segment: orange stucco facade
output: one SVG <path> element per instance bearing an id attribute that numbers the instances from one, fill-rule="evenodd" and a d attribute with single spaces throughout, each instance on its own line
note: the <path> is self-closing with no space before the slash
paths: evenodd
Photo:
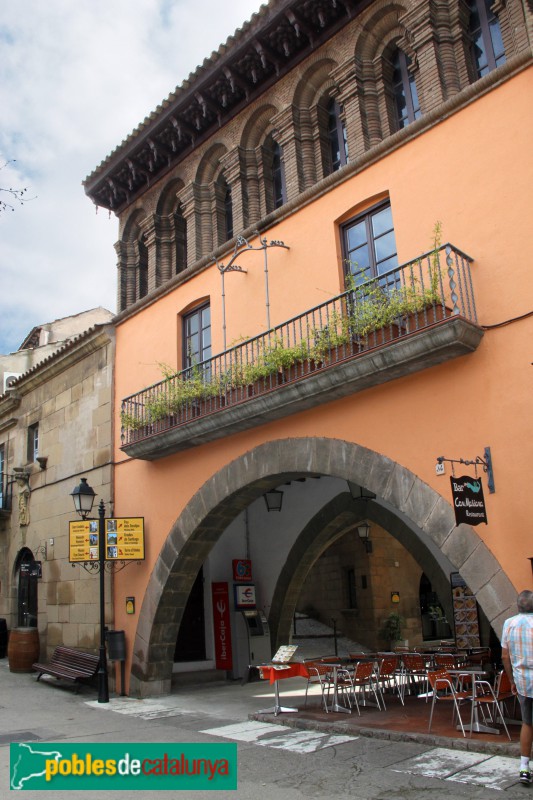
<path id="1" fill-rule="evenodd" d="M 211 588 L 227 584 L 232 614 L 235 679 L 255 655 L 245 649 L 237 603 L 233 604 L 233 559 L 251 560 L 258 603 L 268 621 L 262 658 L 290 640 L 296 612 L 338 617 L 345 632 L 366 647 L 383 648 L 382 624 L 391 610 L 406 618 L 405 638 L 414 646 L 427 639 L 428 613 L 447 615 L 451 633 L 471 646 L 498 646 L 503 621 L 514 612 L 517 591 L 532 585 L 528 497 L 533 450 L 531 431 L 533 296 L 530 265 L 532 85 L 531 8 L 515 0 L 493 5 L 484 0 L 353 4 L 272 0 L 207 60 L 84 181 L 88 196 L 118 216 L 118 304 L 114 382 L 114 470 L 111 500 L 116 517 L 145 517 L 145 560 L 115 573 L 113 583 L 114 627 L 127 633 L 126 691 L 143 696 L 168 691 L 177 673 L 223 667 Z M 466 475 L 483 486 L 487 522 L 457 522 L 450 478 Z M 452 573 L 470 588 L 479 612 L 479 632 L 455 615 Z M 266 494 L 275 489 L 282 510 L 267 509 Z M 380 323 L 362 328 L 362 318 L 377 311 Z M 272 367 L 273 350 L 292 361 Z M 369 542 L 358 527 L 365 519 L 371 530 Z M 444 474 L 437 474 L 437 458 L 444 458 Z"/>
<path id="2" fill-rule="evenodd" d="M 531 585 L 529 489 L 533 450 L 531 432 L 532 367 L 531 362 L 533 283 L 531 279 L 530 248 L 533 108 L 531 104 L 533 69 L 524 69 L 396 148 L 392 147 L 344 181 L 313 198 L 268 228 L 267 238 L 284 241 L 290 249 L 272 249 L 269 254 L 270 324 L 276 325 L 344 290 L 339 225 L 382 198 L 390 199 L 400 264 L 431 248 L 431 234 L 437 220 L 442 221 L 443 241 L 450 241 L 473 258 L 472 275 L 479 325 L 486 328 L 480 346 L 474 353 L 325 404 L 151 462 L 128 458 L 121 450 L 119 414 L 121 399 L 161 379 L 160 363 L 181 369 L 181 313 L 205 297 L 211 302 L 213 354 L 222 350 L 222 309 L 220 275 L 215 262 L 117 324 L 115 401 L 117 419 L 115 442 L 115 513 L 119 516 L 145 516 L 147 560 L 116 575 L 114 589 L 115 623 L 132 643 L 136 641 L 138 616 L 125 614 L 125 597 L 134 595 L 139 609 L 168 533 L 206 481 L 240 457 L 267 442 L 319 438 L 348 441 L 378 453 L 403 466 L 451 504 L 449 476 L 436 476 L 436 456 L 470 459 L 491 447 L 496 488 L 494 495 L 485 490 L 488 524 L 476 526 L 476 532 L 517 591 Z M 239 262 L 248 272 L 226 276 L 227 344 L 259 334 L 266 328 L 262 253 L 246 253 Z"/>

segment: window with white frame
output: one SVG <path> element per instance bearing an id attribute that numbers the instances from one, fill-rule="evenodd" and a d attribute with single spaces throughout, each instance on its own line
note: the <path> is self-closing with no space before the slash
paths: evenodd
<path id="1" fill-rule="evenodd" d="M 27 462 L 35 462 L 39 454 L 39 424 L 35 423 L 28 427 L 27 438 Z"/>

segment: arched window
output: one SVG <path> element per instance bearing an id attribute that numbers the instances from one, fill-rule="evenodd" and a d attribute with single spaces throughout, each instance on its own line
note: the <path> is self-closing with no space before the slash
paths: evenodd
<path id="1" fill-rule="evenodd" d="M 491 8 L 493 0 L 469 0 L 470 19 L 469 24 L 469 35 L 472 51 L 472 57 L 477 76 L 481 77 L 505 62 L 506 58 L 499 20 Z"/>
<path id="2" fill-rule="evenodd" d="M 137 296 L 139 299 L 147 295 L 148 289 L 148 254 L 143 235 L 137 243 L 138 254 L 137 267 L 137 289 L 138 291 Z"/>
<path id="3" fill-rule="evenodd" d="M 36 567 L 32 552 L 27 548 L 23 548 L 19 553 L 15 565 L 15 569 L 18 574 L 18 618 L 17 623 L 19 627 L 37 627 L 38 602 L 37 595 L 37 589 L 38 583 Z"/>
<path id="4" fill-rule="evenodd" d="M 393 60 L 392 89 L 396 107 L 396 120 L 399 130 L 405 127 L 416 119 L 420 117 L 421 113 L 417 90 L 414 76 L 410 70 L 410 61 L 405 53 L 401 49 L 396 49 Z"/>
<path id="5" fill-rule="evenodd" d="M 282 151 L 281 147 L 277 142 L 273 142 L 271 166 L 272 189 L 273 195 L 273 204 L 274 208 L 280 208 L 286 201 L 286 197 L 285 178 L 282 157 Z"/>
<path id="6" fill-rule="evenodd" d="M 233 238 L 233 216 L 232 193 L 231 188 L 227 185 L 224 198 L 225 229 L 226 241 Z"/>
<path id="7" fill-rule="evenodd" d="M 174 225 L 175 262 L 175 275 L 187 268 L 187 225 L 186 220 L 183 215 L 181 204 L 179 204 L 173 215 Z"/>
<path id="8" fill-rule="evenodd" d="M 330 147 L 331 167 L 332 172 L 336 171 L 342 166 L 346 165 L 348 158 L 348 151 L 346 129 L 343 121 L 341 118 L 341 110 L 339 105 L 334 99 L 330 99 L 327 109 L 328 115 L 328 139 Z"/>

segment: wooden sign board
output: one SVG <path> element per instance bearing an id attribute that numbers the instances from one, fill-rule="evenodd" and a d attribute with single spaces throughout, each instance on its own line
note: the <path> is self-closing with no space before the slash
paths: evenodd
<path id="1" fill-rule="evenodd" d="M 104 519 L 105 555 L 105 561 L 139 561 L 145 559 L 144 534 L 144 518 L 108 518 Z M 85 520 L 81 521 L 70 521 L 69 526 L 69 559 L 71 563 L 95 561 L 99 561 L 99 520 Z"/>

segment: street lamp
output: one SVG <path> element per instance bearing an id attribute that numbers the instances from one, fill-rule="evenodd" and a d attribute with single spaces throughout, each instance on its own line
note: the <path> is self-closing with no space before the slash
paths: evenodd
<path id="1" fill-rule="evenodd" d="M 367 553 L 372 553 L 372 543 L 370 539 L 370 524 L 366 521 L 362 521 L 357 527 L 358 534 L 364 545 Z"/>
<path id="2" fill-rule="evenodd" d="M 98 681 L 98 703 L 109 703 L 109 694 L 105 637 L 105 508 L 104 501 L 101 500 L 98 507 L 99 522 L 98 529 L 98 542 L 100 586 L 100 635 Z M 85 521 L 91 512 L 96 494 L 85 478 L 81 478 L 80 484 L 71 493 L 76 511 Z"/>

